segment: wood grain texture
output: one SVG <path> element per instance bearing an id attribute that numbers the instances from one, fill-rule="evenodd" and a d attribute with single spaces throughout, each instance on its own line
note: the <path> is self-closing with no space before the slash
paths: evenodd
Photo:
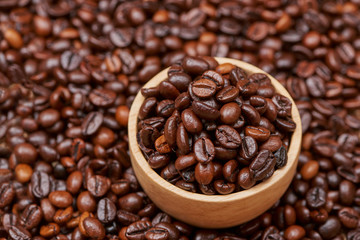
<path id="1" fill-rule="evenodd" d="M 289 98 L 292 103 L 292 119 L 296 122 L 297 126 L 292 136 L 288 153 L 288 162 L 282 169 L 276 170 L 272 177 L 265 181 L 247 190 L 226 195 L 218 195 L 212 196 L 185 191 L 173 185 L 162 178 L 149 166 L 140 149 L 136 139 L 138 113 L 144 99 L 139 91 L 133 103 L 130 111 L 128 127 L 129 145 L 132 166 L 140 184 L 151 199 L 161 210 L 178 219 L 192 225 L 204 228 L 222 228 L 234 226 L 250 220 L 260 215 L 272 206 L 284 193 L 288 187 L 295 173 L 301 146 L 302 133 L 300 116 L 297 108 L 292 98 L 283 86 L 271 76 L 267 74 L 271 80 L 277 92 Z M 257 73 L 266 73 L 253 65 L 237 60 L 226 58 L 215 58 L 220 64 L 228 62 L 243 68 L 248 74 Z M 158 74 L 143 87 L 147 88 L 156 86 L 162 81 L 167 79 L 167 68 Z"/>

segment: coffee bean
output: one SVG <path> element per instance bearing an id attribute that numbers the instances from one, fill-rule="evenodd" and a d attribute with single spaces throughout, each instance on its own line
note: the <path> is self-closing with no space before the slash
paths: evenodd
<path id="1" fill-rule="evenodd" d="M 70 193 L 69 193 L 65 191 L 54 191 L 56 192 L 51 192 L 49 195 L 49 199 L 52 204 L 57 207 L 61 208 L 65 208 L 71 205 L 73 201 L 73 198 Z"/>
<path id="2" fill-rule="evenodd" d="M 100 112 L 90 112 L 85 118 L 81 125 L 81 130 L 83 135 L 86 136 L 90 136 L 96 132 L 99 128 L 103 122 L 103 114 Z"/>
<path id="3" fill-rule="evenodd" d="M 190 57 L 188 56 L 184 58 L 182 62 L 182 66 L 185 71 L 191 75 L 199 75 L 209 69 L 209 67 L 208 63 L 200 58 L 196 57 Z"/>
<path id="4" fill-rule="evenodd" d="M 99 175 L 94 175 L 88 179 L 86 184 L 87 188 L 92 195 L 96 197 L 100 197 L 106 194 L 110 187 L 110 180 L 106 177 Z"/>
<path id="5" fill-rule="evenodd" d="M 257 141 L 262 142 L 266 141 L 270 136 L 270 131 L 267 129 L 262 127 L 258 127 L 248 126 L 245 129 L 245 135 L 251 137 Z"/>
<path id="6" fill-rule="evenodd" d="M 34 172 L 31 178 L 32 190 L 33 195 L 38 198 L 43 198 L 47 196 L 50 192 L 51 185 L 49 176 L 47 173 L 43 172 L 35 171 L 37 172 Z"/>
<path id="7" fill-rule="evenodd" d="M 192 90 L 195 96 L 199 97 L 200 98 L 208 98 L 213 96 L 216 92 L 216 88 L 217 88 L 216 84 L 212 81 L 204 78 L 205 79 L 200 79 L 192 83 Z"/>
<path id="8" fill-rule="evenodd" d="M 100 221 L 93 217 L 88 217 L 83 220 L 83 225 L 87 236 L 91 236 L 92 238 L 96 238 L 100 239 L 105 237 L 105 230 L 103 226 Z"/>
<path id="9" fill-rule="evenodd" d="M 60 58 L 60 63 L 63 69 L 67 71 L 72 71 L 78 68 L 82 59 L 82 57 L 76 53 L 71 51 L 64 51 Z"/>
<path id="10" fill-rule="evenodd" d="M 97 216 L 99 220 L 103 223 L 108 223 L 114 220 L 116 216 L 116 207 L 114 203 L 109 199 L 108 198 L 104 198 L 100 200 L 97 207 Z"/>
<path id="11" fill-rule="evenodd" d="M 197 164 L 195 168 L 195 178 L 198 183 L 204 185 L 210 184 L 214 176 L 214 166 L 212 162 L 210 162 L 205 164 L 199 163 Z"/>
<path id="12" fill-rule="evenodd" d="M 233 102 L 231 102 L 222 106 L 222 107 L 220 110 L 220 120 L 225 124 L 229 124 L 229 125 L 233 124 L 239 119 L 241 112 L 241 110 L 238 104 Z"/>
<path id="13" fill-rule="evenodd" d="M 242 141 L 241 147 L 239 153 L 241 157 L 247 160 L 249 160 L 255 156 L 257 154 L 258 150 L 258 146 L 256 141 L 253 137 L 249 136 L 245 136 Z"/>
<path id="14" fill-rule="evenodd" d="M 239 147 L 242 141 L 241 140 L 240 135 L 235 129 L 231 127 L 226 125 L 221 125 L 223 126 L 219 126 L 216 130 L 216 138 L 220 143 L 223 147 L 232 149 L 237 148 Z"/>
<path id="15" fill-rule="evenodd" d="M 116 96 L 115 92 L 111 91 L 113 90 L 103 89 L 95 89 L 90 93 L 89 98 L 92 104 L 99 107 L 108 107 L 112 105 L 114 103 Z"/>
<path id="16" fill-rule="evenodd" d="M 249 167 L 250 169 L 250 173 L 253 174 L 255 182 L 256 181 L 261 180 L 275 167 L 276 161 L 276 160 L 271 152 L 267 150 L 261 150 L 252 162 Z"/>
<path id="17" fill-rule="evenodd" d="M 220 113 L 217 109 L 202 102 L 198 101 L 193 101 L 192 104 L 192 109 L 195 114 L 201 118 L 208 120 L 215 120 L 219 118 L 220 117 Z"/>
<path id="18" fill-rule="evenodd" d="M 318 208 L 323 207 L 326 202 L 326 193 L 322 188 L 316 187 L 315 188 L 311 188 L 307 193 L 306 198 L 307 204 L 309 207 L 317 209 Z"/>
<path id="19" fill-rule="evenodd" d="M 198 133 L 202 131 L 203 127 L 201 120 L 200 120 L 192 110 L 188 108 L 189 109 L 185 109 L 181 114 L 181 119 L 187 131 L 191 133 Z"/>
<path id="20" fill-rule="evenodd" d="M 34 204 L 30 204 L 32 205 L 28 205 L 23 212 L 20 218 L 20 222 L 27 230 L 31 229 L 39 225 L 39 224 L 42 219 L 42 211 L 40 207 Z"/>
<path id="21" fill-rule="evenodd" d="M 126 47 L 130 45 L 133 39 L 133 33 L 134 35 L 133 29 L 129 28 L 118 28 L 110 32 L 109 36 L 110 40 L 116 47 L 120 47 L 121 48 Z"/>
<path id="22" fill-rule="evenodd" d="M 138 221 L 129 225 L 126 231 L 126 237 L 131 240 L 144 239 L 145 239 L 145 235 L 148 230 L 151 229 L 151 223 L 148 221 Z"/>
<path id="23" fill-rule="evenodd" d="M 146 232 L 145 237 L 148 240 L 164 240 L 168 239 L 169 235 L 168 231 L 166 229 L 158 227 L 154 227 L 152 228 L 151 228 Z"/>
<path id="24" fill-rule="evenodd" d="M 53 218 L 54 222 L 58 224 L 63 224 L 68 222 L 72 217 L 73 212 L 73 208 L 70 206 L 63 210 L 64 209 L 61 209 L 57 210 Z"/>
<path id="25" fill-rule="evenodd" d="M 194 149 L 196 160 L 201 163 L 206 164 L 213 160 L 215 156 L 215 149 L 213 144 L 210 139 L 202 137 L 203 138 L 199 138 L 194 144 Z"/>
<path id="26" fill-rule="evenodd" d="M 31 236 L 30 232 L 29 232 L 24 228 L 20 226 L 11 226 L 9 230 L 8 229 L 8 233 L 12 239 L 21 239 L 28 240 L 32 239 Z"/>

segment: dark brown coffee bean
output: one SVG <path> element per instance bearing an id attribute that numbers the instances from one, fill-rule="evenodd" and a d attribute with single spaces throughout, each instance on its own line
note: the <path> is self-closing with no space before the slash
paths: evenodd
<path id="1" fill-rule="evenodd" d="M 166 229 L 158 227 L 154 227 L 152 228 L 151 228 L 146 232 L 145 237 L 148 240 L 164 240 L 168 239 L 169 235 L 168 231 Z"/>
<path id="2" fill-rule="evenodd" d="M 327 221 L 319 227 L 319 232 L 324 239 L 331 239 L 337 235 L 340 231 L 341 227 L 341 224 L 339 220 L 335 217 L 329 217 Z"/>
<path id="3" fill-rule="evenodd" d="M 32 190 L 33 195 L 38 198 L 43 198 L 47 196 L 50 192 L 51 185 L 49 176 L 47 173 L 43 172 L 35 171 L 37 172 L 34 172 L 31 178 Z"/>
<path id="4" fill-rule="evenodd" d="M 57 207 L 61 208 L 65 208 L 71 205 L 73 201 L 73 198 L 71 194 L 65 191 L 54 191 L 49 194 L 49 199 L 52 204 Z"/>
<path id="5" fill-rule="evenodd" d="M 275 157 L 273 155 L 270 151 L 266 150 L 261 150 L 252 162 L 249 167 L 250 169 L 250 173 L 254 176 L 254 180 L 256 181 L 264 179 L 269 172 L 275 167 L 276 161 Z"/>
<path id="6" fill-rule="evenodd" d="M 338 212 L 338 216 L 341 222 L 345 227 L 350 228 L 356 228 L 359 220 L 359 215 L 353 208 L 345 207 Z"/>
<path id="7" fill-rule="evenodd" d="M 89 98 L 92 104 L 99 107 L 108 107 L 112 105 L 114 103 L 116 96 L 115 92 L 111 91 L 113 90 L 103 89 L 95 89 L 90 93 Z"/>
<path id="8" fill-rule="evenodd" d="M 165 99 L 167 100 L 163 100 L 157 104 L 156 108 L 156 112 L 158 116 L 165 117 L 167 117 L 171 116 L 175 109 L 175 104 L 173 100 Z"/>
<path id="9" fill-rule="evenodd" d="M 209 98 L 213 96 L 216 92 L 216 90 L 217 86 L 216 86 L 215 82 L 212 81 L 208 79 L 204 78 L 205 79 L 200 79 L 192 83 L 192 90 L 195 96 L 199 97 L 200 98 Z"/>
<path id="10" fill-rule="evenodd" d="M 110 179 L 109 179 L 106 177 L 99 175 L 94 175 L 88 179 L 86 184 L 87 188 L 92 195 L 96 197 L 100 197 L 106 194 L 110 187 Z"/>
<path id="11" fill-rule="evenodd" d="M 225 87 L 217 93 L 216 98 L 219 102 L 223 103 L 227 103 L 235 100 L 239 95 L 239 90 L 237 87 L 231 86 L 227 86 Z"/>
<path id="12" fill-rule="evenodd" d="M 203 126 L 201 121 L 191 109 L 185 109 L 181 114 L 181 119 L 187 131 L 191 133 L 198 133 L 202 131 Z"/>
<path id="13" fill-rule="evenodd" d="M 258 111 L 255 108 L 248 104 L 243 104 L 241 107 L 242 114 L 247 122 L 252 125 L 254 126 L 258 126 L 260 122 L 260 115 Z"/>
<path id="14" fill-rule="evenodd" d="M 94 238 L 100 239 L 105 237 L 105 230 L 103 226 L 100 221 L 93 217 L 88 217 L 83 220 L 83 224 L 86 235 L 91 237 Z"/>
<path id="15" fill-rule="evenodd" d="M 190 140 L 187 132 L 185 127 L 183 123 L 180 123 L 178 126 L 177 130 L 176 139 L 176 143 L 179 150 L 182 155 L 188 154 L 190 151 Z"/>
<path id="16" fill-rule="evenodd" d="M 172 84 L 181 92 L 183 92 L 187 90 L 189 85 L 191 82 L 191 78 L 188 74 L 181 72 L 177 73 L 175 73 L 170 75 L 168 79 L 168 81 Z"/>
<path id="17" fill-rule="evenodd" d="M 174 147 L 176 143 L 177 131 L 178 126 L 180 117 L 173 115 L 166 121 L 164 129 L 164 135 L 167 143 L 172 147 Z"/>
<path id="18" fill-rule="evenodd" d="M 39 224 L 42 219 L 42 211 L 40 207 L 34 204 L 30 204 L 32 205 L 28 205 L 23 212 L 20 218 L 20 224 L 29 230 L 39 225 Z"/>
<path id="19" fill-rule="evenodd" d="M 194 150 L 195 156 L 197 161 L 201 163 L 206 164 L 213 160 L 215 156 L 215 148 L 211 140 L 207 138 L 203 137 L 201 138 L 199 138 L 194 144 Z"/>
<path id="20" fill-rule="evenodd" d="M 97 218 L 103 223 L 108 223 L 114 220 L 116 216 L 116 207 L 114 203 L 109 199 L 108 198 L 104 198 L 100 200 L 97 207 Z"/>
<path id="21" fill-rule="evenodd" d="M 231 160 L 224 164 L 224 165 L 222 169 L 222 172 L 225 179 L 229 182 L 233 183 L 237 180 L 237 176 L 239 172 L 238 166 L 238 162 L 235 160 Z"/>
<path id="22" fill-rule="evenodd" d="M 262 127 L 258 127 L 248 126 L 245 129 L 245 135 L 251 137 L 257 141 L 262 142 L 266 141 L 270 136 L 270 131 L 267 129 Z"/>
<path id="23" fill-rule="evenodd" d="M 256 41 L 260 41 L 264 39 L 268 34 L 268 27 L 266 23 L 262 22 L 255 22 L 257 23 L 253 23 L 248 29 L 246 33 L 246 36 L 251 40 Z"/>
<path id="24" fill-rule="evenodd" d="M 12 185 L 8 182 L 2 182 L 0 186 L 0 207 L 4 208 L 5 207 L 10 204 L 13 200 L 15 196 L 15 191 Z"/>
<path id="25" fill-rule="evenodd" d="M 165 155 L 158 152 L 154 152 L 156 153 L 151 154 L 148 159 L 148 162 L 151 168 L 156 169 L 158 169 L 164 167 L 169 164 L 170 158 L 170 156 L 169 155 Z"/>
<path id="26" fill-rule="evenodd" d="M 242 141 L 241 147 L 239 152 L 240 156 L 246 160 L 250 160 L 252 158 L 257 154 L 258 150 L 258 146 L 256 141 L 253 137 L 249 136 L 245 136 Z"/>
<path id="27" fill-rule="evenodd" d="M 206 164 L 198 163 L 195 168 L 195 178 L 198 183 L 204 185 L 210 184 L 214 176 L 214 164 L 211 162 L 210 162 Z"/>
<path id="28" fill-rule="evenodd" d="M 239 147 L 242 141 L 241 142 L 240 134 L 233 128 L 229 126 L 225 125 L 220 125 L 222 126 L 217 127 L 215 135 L 216 135 L 216 138 L 220 143 L 223 147 L 232 149 L 237 148 Z"/>
<path id="29" fill-rule="evenodd" d="M 242 188 L 247 189 L 251 188 L 256 182 L 256 181 L 253 176 L 252 172 L 250 171 L 249 167 L 245 167 L 241 169 L 238 175 L 238 180 L 237 178 L 238 183 Z"/>
<path id="30" fill-rule="evenodd" d="M 110 41 L 117 47 L 124 48 L 122 47 L 126 47 L 130 45 L 133 39 L 134 32 L 132 28 L 117 28 L 110 32 L 109 37 Z"/>
<path id="31" fill-rule="evenodd" d="M 61 56 L 60 61 L 62 68 L 67 71 L 72 71 L 78 68 L 82 59 L 82 57 L 76 53 L 75 53 L 71 51 L 65 51 Z"/>
<path id="32" fill-rule="evenodd" d="M 198 116 L 203 119 L 210 120 L 215 120 L 219 118 L 220 116 L 220 111 L 215 108 L 205 103 L 198 101 L 193 101 L 192 104 L 192 109 L 194 113 Z"/>
<path id="33" fill-rule="evenodd" d="M 322 188 L 316 187 L 309 189 L 309 190 L 306 195 L 306 197 L 307 205 L 311 208 L 317 209 L 318 208 L 323 207 L 326 202 L 326 193 Z"/>
<path id="34" fill-rule="evenodd" d="M 100 112 L 90 112 L 85 118 L 81 125 L 81 131 L 84 136 L 90 136 L 96 132 L 99 128 L 103 122 L 104 117 L 102 113 Z"/>
<path id="35" fill-rule="evenodd" d="M 186 92 L 184 92 L 180 94 L 175 100 L 175 108 L 179 110 L 185 109 L 186 108 L 190 106 L 191 102 L 190 102 L 191 100 L 190 95 Z"/>
<path id="36" fill-rule="evenodd" d="M 29 232 L 24 228 L 20 226 L 11 226 L 9 230 L 8 231 L 9 236 L 13 239 L 19 240 L 21 239 L 25 240 L 29 240 L 32 239 L 31 236 L 30 232 Z"/>
<path id="37" fill-rule="evenodd" d="M 223 105 L 222 108 L 220 110 L 220 120 L 225 124 L 229 124 L 229 125 L 233 124 L 239 119 L 241 112 L 241 110 L 238 104 L 233 102 Z"/>
<path id="38" fill-rule="evenodd" d="M 151 229 L 151 223 L 148 221 L 138 221 L 129 225 L 126 231 L 126 237 L 131 240 L 134 240 L 145 239 L 145 235 L 148 230 Z"/>
<path id="39" fill-rule="evenodd" d="M 209 69 L 209 66 L 207 62 L 202 59 L 197 57 L 192 57 L 188 56 L 184 58 L 182 62 L 182 66 L 185 71 L 191 75 L 199 75 Z"/>
<path id="40" fill-rule="evenodd" d="M 170 99 L 175 100 L 180 94 L 179 90 L 171 83 L 168 81 L 164 81 L 160 83 L 159 88 L 160 94 L 166 99 Z"/>

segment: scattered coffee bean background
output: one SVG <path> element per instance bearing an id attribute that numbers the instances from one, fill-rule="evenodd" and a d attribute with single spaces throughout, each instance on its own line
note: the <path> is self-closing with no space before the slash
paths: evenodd
<path id="1" fill-rule="evenodd" d="M 167 72 L 167 78 L 155 87 L 142 89 L 141 93 L 145 98 L 139 110 L 137 140 L 140 148 L 150 167 L 167 181 L 186 191 L 210 195 L 219 194 L 226 194 L 249 189 L 257 183 L 269 179 L 277 169 L 284 167 L 287 163 L 287 152 L 292 134 L 297 127 L 291 116 L 292 104 L 289 98 L 277 93 L 269 77 L 263 73 L 248 74 L 245 70 L 230 63 L 219 64 L 213 57 L 198 57 L 186 56 L 180 63 L 172 65 Z"/>
<path id="2" fill-rule="evenodd" d="M 146 0 L 142 1 L 92 0 L 0 0 L 0 209 L 0 239 L 102 239 L 192 239 L 359 239 L 360 185 L 360 147 L 359 140 L 360 118 L 360 27 L 359 0 L 247 0 L 231 1 L 209 0 Z M 129 108 L 140 87 L 160 70 L 183 59 L 187 55 L 206 55 L 240 59 L 260 67 L 271 74 L 283 84 L 295 100 L 302 117 L 303 140 L 297 173 L 290 187 L 282 198 L 268 211 L 250 222 L 228 229 L 218 230 L 198 229 L 178 221 L 161 212 L 142 191 L 131 168 L 128 153 L 126 126 Z"/>

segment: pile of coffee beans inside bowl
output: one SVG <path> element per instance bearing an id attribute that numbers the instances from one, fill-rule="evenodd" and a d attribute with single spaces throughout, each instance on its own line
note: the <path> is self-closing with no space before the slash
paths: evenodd
<path id="1" fill-rule="evenodd" d="M 228 194 L 250 188 L 256 184 L 271 177 L 276 169 L 282 168 L 287 162 L 287 151 L 292 133 L 297 126 L 291 117 L 292 102 L 286 97 L 277 93 L 268 76 L 262 73 L 248 73 L 243 69 L 230 63 L 219 64 L 213 57 L 188 57 L 184 58 L 181 64 L 173 65 L 168 69 L 168 78 L 155 87 L 142 89 L 142 93 L 145 99 L 139 111 L 139 118 L 137 138 L 140 147 L 151 168 L 155 169 L 164 179 L 187 191 L 208 194 Z"/>

